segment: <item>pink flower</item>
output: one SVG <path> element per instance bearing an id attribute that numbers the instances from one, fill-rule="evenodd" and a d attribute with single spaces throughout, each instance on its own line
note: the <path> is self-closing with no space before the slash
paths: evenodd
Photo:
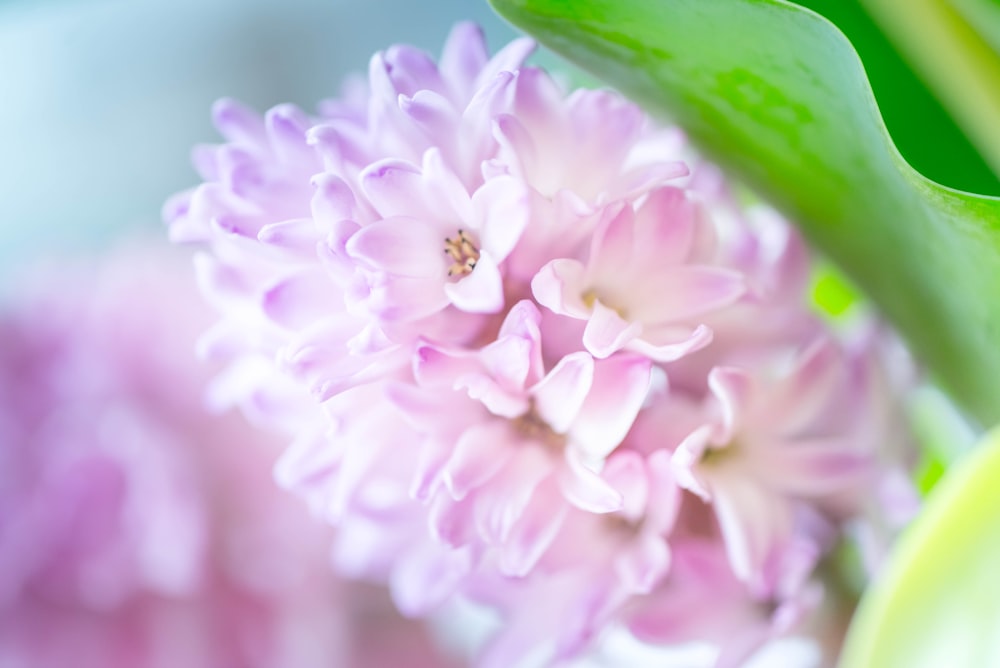
<path id="1" fill-rule="evenodd" d="M 707 326 L 687 324 L 701 315 L 735 303 L 744 292 L 743 275 L 727 268 L 692 263 L 711 259 L 711 228 L 699 219 L 697 209 L 681 189 L 665 188 L 653 192 L 634 214 L 630 206 L 610 207 L 592 237 L 587 264 L 571 258 L 557 259 L 546 264 L 531 282 L 535 298 L 555 313 L 588 321 L 583 334 L 583 344 L 595 357 L 604 358 L 623 348 L 639 352 L 659 362 L 672 361 L 709 344 L 712 332 Z"/>
<path id="2" fill-rule="evenodd" d="M 715 419 L 694 431 L 678 446 L 673 458 L 676 476 L 682 485 L 712 503 L 725 538 L 734 574 L 768 592 L 774 585 L 762 577 L 766 561 L 792 538 L 795 510 L 805 499 L 815 504 L 853 485 L 870 470 L 872 452 L 857 437 L 853 423 L 839 419 L 827 409 L 837 403 L 838 393 L 854 390 L 846 382 L 844 362 L 831 342 L 822 341 L 805 351 L 786 375 L 775 380 L 755 378 L 740 368 L 716 367 L 708 377 Z"/>
<path id="3" fill-rule="evenodd" d="M 381 219 L 361 228 L 347 240 L 346 253 L 361 266 L 370 292 L 363 303 L 374 314 L 393 320 L 412 320 L 434 314 L 450 304 L 463 311 L 474 313 L 497 313 L 504 307 L 503 279 L 499 267 L 512 250 L 528 220 L 527 190 L 511 177 L 499 176 L 478 187 L 470 196 L 454 173 L 447 169 L 438 150 L 428 148 L 421 168 L 401 161 L 379 161 L 364 170 L 360 179 L 361 187 Z"/>
<path id="4" fill-rule="evenodd" d="M 394 393 L 398 404 L 430 439 L 425 447 L 432 450 L 438 465 L 424 469 L 423 496 L 434 496 L 432 511 L 439 523 L 439 533 L 452 535 L 452 541 L 461 544 L 473 537 L 501 547 L 500 568 L 508 574 L 525 574 L 538 559 L 557 530 L 569 504 L 595 514 L 620 510 L 623 495 L 603 480 L 596 469 L 627 432 L 647 393 L 650 363 L 641 357 L 624 355 L 598 362 L 583 351 L 563 358 L 543 377 L 538 309 L 526 300 L 512 308 L 496 340 L 476 354 L 424 345 L 417 348 L 414 373 L 420 388 L 440 388 L 435 394 L 399 387 Z"/>
<path id="5" fill-rule="evenodd" d="M 901 479 L 898 454 L 881 453 L 879 433 L 908 433 L 895 407 L 897 392 L 870 380 L 881 377 L 873 338 L 855 345 L 831 330 L 808 306 L 809 257 L 799 236 L 772 210 L 738 205 L 715 168 L 696 161 L 678 130 L 659 126 L 611 91 L 565 92 L 546 72 L 523 64 L 532 44 L 520 39 L 490 58 L 477 28 L 456 26 L 439 62 L 411 47 L 395 46 L 372 58 L 366 82 L 311 115 L 283 105 L 260 117 L 227 100 L 216 107 L 216 121 L 228 143 L 197 150 L 195 159 L 205 183 L 171 201 L 164 212 L 174 239 L 205 243 L 198 262 L 202 290 L 221 316 L 202 343 L 203 353 L 227 366 L 212 387 L 217 405 L 239 404 L 256 422 L 284 429 L 293 443 L 278 465 L 279 479 L 338 529 L 334 561 L 342 573 L 388 583 L 397 606 L 410 615 L 428 615 L 457 599 L 470 600 L 501 614 L 507 624 L 480 654 L 483 665 L 511 665 L 534 653 L 559 661 L 586 651 L 608 627 L 625 624 L 651 641 L 708 643 L 722 663 L 752 654 L 763 643 L 796 630 L 820 590 L 815 565 L 855 523 L 881 527 L 865 483 Z M 717 597 L 725 607 L 716 626 L 706 605 L 684 620 L 654 628 L 655 610 L 676 612 L 692 601 Z"/>

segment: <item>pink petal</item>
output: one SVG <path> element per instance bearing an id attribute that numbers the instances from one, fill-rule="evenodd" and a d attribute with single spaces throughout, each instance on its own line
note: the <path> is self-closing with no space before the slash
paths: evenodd
<path id="1" fill-rule="evenodd" d="M 580 318 L 588 317 L 590 310 L 580 298 L 585 289 L 585 268 L 579 261 L 568 259 L 558 259 L 545 264 L 531 280 L 532 292 L 538 303 L 557 314 Z"/>
<path id="2" fill-rule="evenodd" d="M 213 124 L 228 141 L 238 144 L 253 146 L 263 144 L 265 132 L 263 118 L 253 110 L 230 98 L 224 98 L 217 101 L 212 108 L 212 114 Z"/>
<path id="3" fill-rule="evenodd" d="M 511 434 L 509 426 L 502 420 L 490 420 L 482 424 L 471 427 L 456 442 L 453 453 L 442 472 L 444 482 L 455 499 L 460 501 L 472 490 L 484 484 L 498 472 L 507 463 L 516 444 L 511 442 Z"/>
<path id="4" fill-rule="evenodd" d="M 620 350 L 636 338 L 641 335 L 643 327 L 640 322 L 624 320 L 616 311 L 605 306 L 600 299 L 596 299 L 583 336 L 583 344 L 589 352 L 599 359 L 606 358 Z"/>
<path id="5" fill-rule="evenodd" d="M 643 529 L 656 535 L 666 534 L 674 525 L 681 506 L 681 490 L 675 480 L 671 461 L 672 453 L 666 449 L 661 449 L 652 453 L 647 459 L 646 463 L 650 492 Z"/>
<path id="6" fill-rule="evenodd" d="M 324 274 L 310 273 L 301 273 L 288 278 L 267 289 L 262 298 L 262 309 L 271 320 L 289 329 L 298 330 L 306 328 L 321 319 L 331 314 L 331 285 L 329 280 Z"/>
<path id="7" fill-rule="evenodd" d="M 409 552 L 406 559 L 397 560 L 391 576 L 390 587 L 393 599 L 400 612 L 409 616 L 423 616 L 444 602 L 453 592 L 471 568 L 470 553 L 466 550 L 455 550 L 442 546 L 428 545 L 419 551 L 415 550 Z"/>
<path id="8" fill-rule="evenodd" d="M 473 271 L 468 275 L 457 282 L 445 284 L 444 289 L 447 296 L 453 305 L 460 310 L 470 313 L 496 313 L 502 310 L 504 305 L 503 283 L 500 271 L 495 261 L 485 250 L 480 256 Z"/>
<path id="9" fill-rule="evenodd" d="M 441 473 L 452 453 L 452 442 L 441 438 L 426 438 L 422 445 L 409 491 L 413 498 L 422 501 L 428 501 L 440 487 Z"/>
<path id="10" fill-rule="evenodd" d="M 529 38 L 519 38 L 510 42 L 496 53 L 483 68 L 477 79 L 477 87 L 482 85 L 496 77 L 500 72 L 514 72 L 520 69 L 524 62 L 536 48 L 536 43 Z"/>
<path id="11" fill-rule="evenodd" d="M 539 486 L 535 491 L 530 503 L 510 532 L 501 549 L 499 568 L 503 574 L 514 577 L 523 577 L 529 574 L 544 553 L 552 543 L 562 525 L 569 510 L 568 506 L 564 503 L 557 487 L 550 482 Z"/>
<path id="12" fill-rule="evenodd" d="M 698 470 L 698 466 L 708 450 L 710 441 L 715 428 L 711 425 L 704 425 L 694 431 L 679 444 L 671 458 L 671 472 L 678 485 L 696 494 L 706 501 L 712 499 L 712 491 L 711 486 Z"/>
<path id="13" fill-rule="evenodd" d="M 476 536 L 469 530 L 472 525 L 471 519 L 472 503 L 465 501 L 458 501 L 446 494 L 439 494 L 431 501 L 428 520 L 436 540 L 451 548 L 459 548 L 472 542 Z"/>
<path id="14" fill-rule="evenodd" d="M 480 226 L 480 219 L 474 215 L 471 198 L 460 179 L 445 159 L 439 147 L 431 147 L 424 153 L 422 165 L 426 201 L 431 202 L 436 213 L 432 219 L 461 221 L 455 225 L 455 231 L 465 226 L 463 222 L 468 222 L 468 228 L 478 230 Z"/>
<path id="15" fill-rule="evenodd" d="M 687 260 L 694 246 L 700 226 L 696 217 L 694 203 L 688 198 L 685 190 L 671 187 L 664 187 L 651 192 L 636 215 L 636 232 L 637 250 L 651 259 L 655 257 L 657 261 L 665 265 L 676 265 Z"/>
<path id="16" fill-rule="evenodd" d="M 440 280 L 436 278 L 384 277 L 380 281 L 371 286 L 365 304 L 370 311 L 387 320 L 407 322 L 417 320 L 438 312 L 448 306 L 448 299 Z"/>
<path id="17" fill-rule="evenodd" d="M 496 379 L 499 384 L 512 391 L 524 390 L 528 376 L 536 357 L 540 357 L 537 344 L 524 338 L 513 336 L 507 336 L 494 341 L 481 351 L 481 357 L 486 370 L 492 378 Z"/>
<path id="18" fill-rule="evenodd" d="M 824 338 L 817 341 L 803 352 L 793 372 L 770 396 L 767 414 L 763 419 L 774 420 L 775 430 L 785 434 L 793 434 L 808 427 L 829 406 L 832 393 L 838 389 L 845 376 L 845 360 L 842 352 L 831 339 Z"/>
<path id="19" fill-rule="evenodd" d="M 482 403 L 491 414 L 510 419 L 516 418 L 526 413 L 530 408 L 530 400 L 520 388 L 512 389 L 504 387 L 492 378 L 481 373 L 474 373 L 462 377 L 456 385 L 456 389 L 464 389 L 470 398 Z"/>
<path id="20" fill-rule="evenodd" d="M 527 342 L 530 347 L 527 355 L 523 360 L 519 358 L 518 362 L 527 362 L 524 367 L 519 363 L 514 366 L 506 351 L 493 352 L 493 343 L 483 350 L 483 361 L 491 374 L 508 382 L 513 386 L 523 388 L 536 383 L 543 377 L 543 364 L 541 346 L 541 314 L 532 301 L 526 299 L 519 302 L 512 307 L 505 318 L 497 336 L 497 342 L 512 338 Z"/>
<path id="21" fill-rule="evenodd" d="M 529 173 L 534 167 L 538 159 L 538 150 L 535 142 L 530 133 L 519 119 L 507 113 L 498 115 L 494 121 L 493 132 L 496 141 L 509 152 L 515 162 L 515 166 L 519 166 L 522 173 Z"/>
<path id="22" fill-rule="evenodd" d="M 453 91 L 458 94 L 473 90 L 476 79 L 480 72 L 487 63 L 489 58 L 482 30 L 478 25 L 470 22 L 461 22 L 453 27 L 445 43 L 438 66 L 444 80 L 459 90 Z"/>
<path id="23" fill-rule="evenodd" d="M 458 379 L 468 374 L 477 372 L 481 368 L 474 355 L 463 350 L 449 351 L 424 342 L 417 344 L 413 357 L 413 370 L 417 383 L 424 387 L 443 387 L 453 390 Z"/>
<path id="24" fill-rule="evenodd" d="M 770 485 L 790 495 L 812 498 L 823 497 L 850 489 L 856 485 L 874 470 L 873 454 L 859 449 L 855 440 L 842 436 L 799 438 L 775 445 L 774 450 L 767 453 L 766 475 Z"/>
<path id="25" fill-rule="evenodd" d="M 413 46 L 402 44 L 390 46 L 384 53 L 386 70 L 394 86 L 396 92 L 405 95 L 411 95 L 420 89 L 440 90 L 444 88 L 441 76 L 436 64 L 429 54 Z M 396 99 L 395 95 L 390 99 Z"/>
<path id="26" fill-rule="evenodd" d="M 432 202 L 427 201 L 420 167 L 401 160 L 386 159 L 375 163 L 366 168 L 360 176 L 361 187 L 372 206 L 383 219 L 398 216 L 415 218 L 425 221 L 433 221 L 437 219 L 436 208 Z"/>
<path id="27" fill-rule="evenodd" d="M 621 197 L 633 201 L 652 188 L 690 174 L 690 170 L 685 162 L 681 160 L 667 162 L 660 162 L 627 170 L 623 175 L 619 185 Z"/>
<path id="28" fill-rule="evenodd" d="M 353 119 L 335 118 L 326 120 L 310 129 L 307 134 L 307 141 L 323 159 L 325 165 L 331 170 L 349 173 L 367 164 L 371 158 L 369 137 L 365 127 Z"/>
<path id="29" fill-rule="evenodd" d="M 358 224 L 350 220 L 342 220 L 331 225 L 326 238 L 317 245 L 317 254 L 325 270 L 334 278 L 341 281 L 350 282 L 355 276 L 359 268 L 356 260 L 349 255 L 346 247 L 349 240 L 360 228 Z"/>
<path id="30" fill-rule="evenodd" d="M 263 226 L 258 234 L 258 240 L 270 246 L 279 248 L 303 259 L 312 259 L 316 257 L 316 248 L 321 238 L 316 225 L 312 219 L 295 219 L 271 224 Z"/>
<path id="31" fill-rule="evenodd" d="M 640 283 L 633 287 L 628 305 L 630 317 L 652 324 L 661 323 L 672 323 L 690 319 L 732 304 L 746 293 L 745 277 L 738 272 L 727 269 L 703 266 L 665 267 L 655 273 L 646 275 Z"/>
<path id="32" fill-rule="evenodd" d="M 641 519 L 646 511 L 650 488 L 649 479 L 646 474 L 645 463 L 641 454 L 633 450 L 622 450 L 611 455 L 601 472 L 601 476 L 613 487 L 621 492 L 623 496 L 623 504 L 622 513 L 627 520 L 635 522 Z"/>
<path id="33" fill-rule="evenodd" d="M 713 331 L 704 325 L 700 325 L 693 330 L 681 327 L 659 328 L 653 331 L 648 330 L 644 332 L 642 337 L 633 339 L 627 344 L 626 349 L 642 354 L 657 362 L 671 362 L 697 351 L 709 345 L 713 338 Z"/>
<path id="34" fill-rule="evenodd" d="M 744 416 L 751 404 L 754 388 L 752 379 L 747 373 L 740 369 L 729 367 L 716 367 L 709 372 L 708 381 L 709 387 L 719 403 L 722 411 L 722 423 L 717 434 L 712 438 L 716 444 L 728 444 L 734 439 L 743 422 Z"/>
<path id="35" fill-rule="evenodd" d="M 416 92 L 413 97 L 401 96 L 399 100 L 400 108 L 429 139 L 440 143 L 453 141 L 454 129 L 459 124 L 459 115 L 452 103 L 442 95 L 430 90 L 423 89 Z"/>
<path id="36" fill-rule="evenodd" d="M 773 492 L 762 489 L 756 482 L 728 475 L 725 480 L 716 485 L 713 497 L 713 504 L 720 526 L 730 563 L 736 576 L 745 582 L 756 583 L 761 579 L 763 567 L 771 553 L 782 546 L 791 529 L 791 512 L 787 502 L 781 499 Z"/>
<path id="37" fill-rule="evenodd" d="M 537 487 L 552 474 L 554 467 L 553 459 L 542 447 L 529 446 L 517 449 L 508 464 L 490 483 L 477 492 L 477 527 L 482 538 L 489 543 L 500 544 L 506 541 L 515 523 L 519 520 L 534 494 Z"/>
<path id="38" fill-rule="evenodd" d="M 600 281 L 607 280 L 613 281 L 634 266 L 635 245 L 634 236 L 635 217 L 632 209 L 627 203 L 617 202 L 606 207 L 602 213 L 602 218 L 591 239 L 589 271 Z"/>
<path id="39" fill-rule="evenodd" d="M 528 193 L 520 181 L 510 176 L 498 176 L 488 181 L 475 192 L 472 198 L 475 219 L 480 221 L 480 234 L 482 245 L 498 262 L 502 262 L 516 245 L 528 223 L 530 214 Z"/>
<path id="40" fill-rule="evenodd" d="M 623 495 L 606 481 L 597 473 L 590 469 L 573 454 L 567 450 L 565 459 L 567 466 L 559 470 L 558 480 L 560 488 L 567 500 L 575 506 L 585 511 L 597 514 L 603 514 L 622 510 L 624 502 Z"/>
<path id="41" fill-rule="evenodd" d="M 311 210 L 313 218 L 320 229 L 328 232 L 332 230 L 337 223 L 346 220 L 356 220 L 358 216 L 357 202 L 353 192 L 348 184 L 339 177 L 329 173 L 323 173 L 314 177 L 312 182 L 316 190 L 311 201 Z"/>
<path id="42" fill-rule="evenodd" d="M 558 434 L 566 433 L 577 418 L 593 382 L 594 370 L 594 362 L 590 355 L 581 352 L 568 355 L 559 361 L 543 380 L 531 389 L 530 393 L 535 401 L 535 408 L 539 416 Z"/>
<path id="43" fill-rule="evenodd" d="M 308 128 L 313 124 L 306 114 L 292 104 L 283 104 L 272 108 L 265 114 L 265 122 L 268 139 L 272 148 L 280 161 L 287 164 L 296 165 L 308 165 L 312 163 L 319 163 L 318 157 L 311 146 L 307 145 L 306 136 Z"/>
<path id="44" fill-rule="evenodd" d="M 622 354 L 595 363 L 593 382 L 582 408 L 570 431 L 573 447 L 584 453 L 588 458 L 600 459 L 605 457 L 620 444 L 628 432 L 645 400 L 649 390 L 652 364 L 648 359 L 636 355 Z"/>
<path id="45" fill-rule="evenodd" d="M 670 554 L 664 537 L 642 533 L 615 559 L 615 569 L 625 588 L 632 594 L 649 594 L 666 575 L 670 564 Z"/>
<path id="46" fill-rule="evenodd" d="M 444 254 L 444 240 L 435 228 L 415 219 L 397 217 L 376 222 L 361 228 L 347 242 L 346 249 L 351 256 L 365 262 L 370 266 L 396 275 L 423 278 L 443 277 L 447 263 Z"/>

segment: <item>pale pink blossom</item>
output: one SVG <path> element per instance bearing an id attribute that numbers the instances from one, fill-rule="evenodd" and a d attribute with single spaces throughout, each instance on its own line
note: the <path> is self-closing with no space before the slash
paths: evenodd
<path id="1" fill-rule="evenodd" d="M 721 665 L 736 665 L 768 641 L 801 630 L 811 609 L 822 609 L 819 563 L 848 531 L 860 525 L 888 538 L 900 523 L 882 523 L 869 483 L 877 480 L 899 518 L 907 485 L 898 463 L 908 433 L 897 408 L 899 391 L 881 383 L 874 338 L 854 342 L 819 318 L 808 303 L 810 260 L 800 236 L 772 210 L 736 201 L 718 170 L 698 161 L 677 129 L 661 127 L 613 91 L 565 91 L 548 73 L 524 63 L 533 45 L 520 39 L 490 58 L 477 28 L 462 24 L 452 32 L 439 62 L 412 47 L 395 46 L 372 58 L 367 78 L 310 115 L 285 105 L 259 116 L 227 100 L 216 106 L 216 121 L 227 143 L 197 150 L 194 161 L 206 182 L 171 201 L 164 212 L 175 240 L 204 243 L 197 265 L 201 288 L 221 318 L 202 340 L 202 355 L 225 365 L 210 393 L 217 405 L 237 404 L 256 421 L 285 431 L 292 443 L 278 464 L 278 479 L 339 530 L 333 551 L 339 572 L 389 584 L 396 605 L 409 615 L 430 615 L 455 600 L 470 600 L 501 615 L 505 625 L 480 653 L 482 665 L 510 666 L 537 654 L 561 662 L 588 650 L 609 627 L 621 626 L 654 643 L 709 643 Z M 900 449 L 882 453 L 880 434 L 900 433 Z"/>
<path id="2" fill-rule="evenodd" d="M 709 344 L 712 330 L 697 321 L 699 316 L 734 303 L 744 292 L 744 276 L 729 268 L 700 264 L 711 260 L 711 227 L 701 219 L 697 208 L 682 189 L 663 188 L 652 192 L 636 212 L 627 204 L 606 208 L 604 217 L 593 234 L 587 263 L 571 258 L 556 259 L 546 264 L 532 280 L 532 291 L 538 302 L 560 315 L 587 320 L 582 343 L 595 357 L 604 358 L 625 347 L 662 362 L 672 361 Z"/>
<path id="3" fill-rule="evenodd" d="M 846 373 L 846 361 L 830 341 L 820 341 L 803 351 L 790 370 L 776 378 L 731 367 L 716 367 L 709 375 L 711 421 L 698 428 L 678 446 L 673 457 L 677 479 L 686 488 L 712 503 L 722 530 L 735 575 L 767 591 L 774 585 L 764 579 L 763 566 L 775 551 L 780 552 L 792 538 L 797 507 L 806 502 L 817 504 L 854 485 L 870 470 L 872 451 L 854 430 L 855 424 L 829 412 L 830 405 L 837 405 L 841 393 L 853 391 Z"/>

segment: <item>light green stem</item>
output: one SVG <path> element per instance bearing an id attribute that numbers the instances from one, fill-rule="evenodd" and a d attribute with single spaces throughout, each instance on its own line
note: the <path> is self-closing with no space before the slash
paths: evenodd
<path id="1" fill-rule="evenodd" d="M 861 0 L 862 3 L 942 102 L 965 132 L 995 173 L 1000 177 L 1000 59 L 983 39 L 946 0 Z"/>

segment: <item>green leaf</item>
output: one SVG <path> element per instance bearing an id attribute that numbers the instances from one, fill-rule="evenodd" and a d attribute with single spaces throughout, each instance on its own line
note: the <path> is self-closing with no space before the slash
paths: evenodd
<path id="1" fill-rule="evenodd" d="M 900 540 L 884 574 L 866 594 L 856 614 L 841 661 L 842 668 L 978 668 L 1000 665 L 1000 521 L 1000 486 L 1000 429 L 987 436 L 983 445 L 951 470 L 931 494 L 923 511 Z"/>
<path id="2" fill-rule="evenodd" d="M 799 222 L 813 243 L 836 261 L 856 284 L 866 291 L 907 337 L 915 351 L 959 402 L 985 425 L 1000 421 L 1000 199 L 952 191 L 921 176 L 900 157 L 885 129 L 859 59 L 846 38 L 828 21 L 807 9 L 779 0 L 490 0 L 501 14 L 545 44 L 647 106 L 677 121 L 710 156 L 750 183 Z"/>
<path id="3" fill-rule="evenodd" d="M 1000 174 L 1000 90 L 1000 58 L 962 13 L 952 6 L 952 0 L 910 0 L 904 4 L 897 0 L 860 0 L 879 22 L 924 79 L 932 88 L 990 163 L 995 173 Z M 983 11 L 982 3 L 967 3 L 964 13 Z M 982 25 L 990 25 L 991 21 L 984 21 Z"/>
<path id="4" fill-rule="evenodd" d="M 1000 196 L 1000 181 L 946 111 L 941 103 L 888 39 L 862 4 L 872 0 L 794 0 L 795 4 L 811 9 L 831 21 L 844 33 L 862 60 L 882 116 L 890 134 L 903 157 L 916 169 L 928 177 L 952 188 Z M 997 0 L 967 0 L 973 2 L 993 2 Z"/>

